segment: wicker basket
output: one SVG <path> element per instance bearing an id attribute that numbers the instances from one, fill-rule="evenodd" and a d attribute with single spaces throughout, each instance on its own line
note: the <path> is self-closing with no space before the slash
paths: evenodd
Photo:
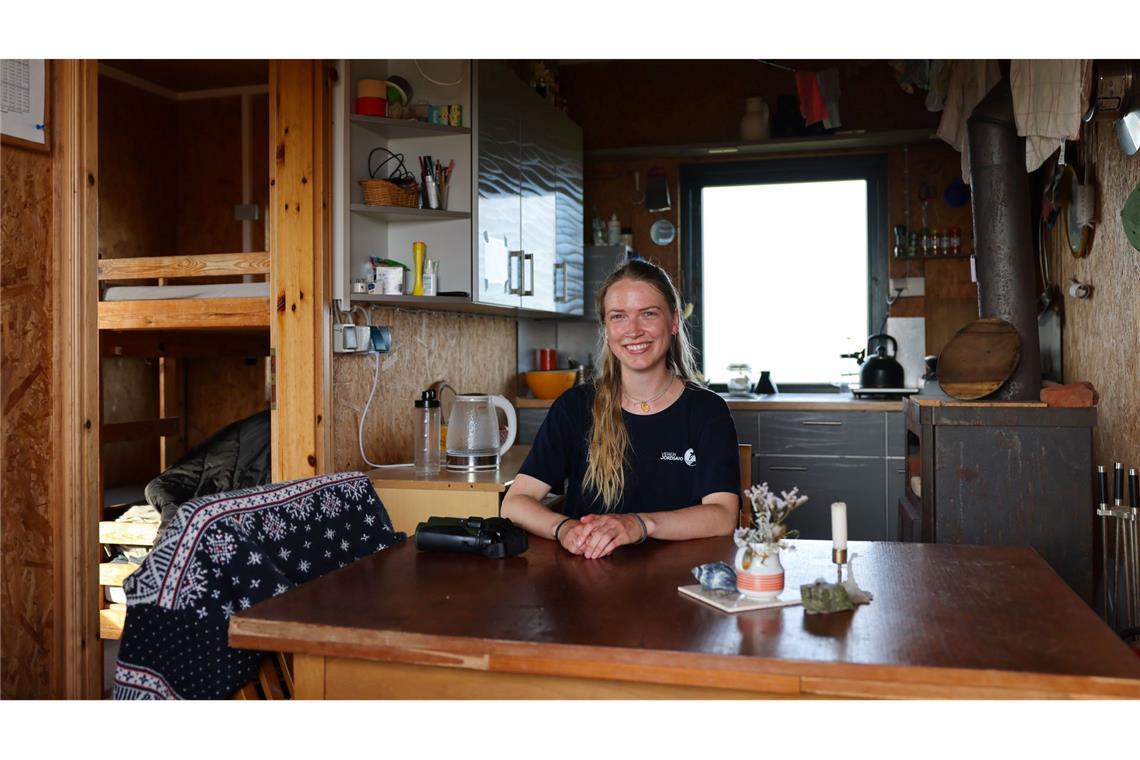
<path id="1" fill-rule="evenodd" d="M 392 206 L 414 208 L 418 207 L 419 195 L 419 189 L 415 188 L 407 190 L 390 181 L 381 179 L 360 180 L 365 204 L 381 206 Z"/>
<path id="2" fill-rule="evenodd" d="M 369 153 L 369 172 L 370 178 L 360 181 L 365 204 L 370 205 L 418 208 L 420 195 L 419 187 L 410 171 L 405 167 L 403 155 L 394 153 L 383 147 L 377 147 Z M 386 179 L 377 177 L 378 173 L 391 161 L 396 161 L 396 166 Z M 388 156 L 373 169 L 373 157 L 380 150 Z"/>

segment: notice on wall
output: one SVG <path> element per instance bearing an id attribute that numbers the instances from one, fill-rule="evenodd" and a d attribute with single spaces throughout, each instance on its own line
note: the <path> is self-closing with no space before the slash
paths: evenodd
<path id="1" fill-rule="evenodd" d="M 0 59 L 0 133 L 39 145 L 46 144 L 45 111 L 45 61 L 41 59 Z"/>

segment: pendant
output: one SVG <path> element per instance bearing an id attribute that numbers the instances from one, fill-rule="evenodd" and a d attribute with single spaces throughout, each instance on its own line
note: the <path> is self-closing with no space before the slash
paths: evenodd
<path id="1" fill-rule="evenodd" d="M 644 401 L 639 402 L 641 411 L 647 413 L 650 411 L 650 403 Z"/>

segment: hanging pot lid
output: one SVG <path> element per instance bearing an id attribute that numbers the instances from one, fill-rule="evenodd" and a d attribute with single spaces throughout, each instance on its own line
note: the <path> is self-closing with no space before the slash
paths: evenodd
<path id="1" fill-rule="evenodd" d="M 1140 183 L 1129 195 L 1120 213 L 1121 221 L 1126 235 L 1129 241 L 1136 250 L 1140 252 Z"/>

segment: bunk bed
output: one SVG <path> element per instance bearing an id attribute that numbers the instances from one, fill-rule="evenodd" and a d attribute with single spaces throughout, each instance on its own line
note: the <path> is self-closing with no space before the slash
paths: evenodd
<path id="1" fill-rule="evenodd" d="M 202 357 L 268 357 L 270 304 L 268 278 L 270 261 L 268 252 L 254 252 L 101 259 L 96 270 L 100 286 L 98 325 L 101 356 L 158 359 L 158 417 L 101 425 L 101 446 L 122 441 L 155 440 L 160 446 L 160 471 L 177 459 L 179 451 L 167 451 L 167 441 L 186 438 L 185 393 L 179 381 L 179 361 Z M 100 638 L 119 639 L 126 611 L 120 597 L 122 583 L 138 565 L 110 561 L 111 547 L 152 547 L 158 532 L 157 524 L 108 521 L 106 511 L 99 524 L 99 543 L 107 548 L 99 568 L 100 598 Z M 245 282 L 215 282 L 240 275 Z M 151 285 L 139 285 L 137 281 L 157 281 Z"/>

